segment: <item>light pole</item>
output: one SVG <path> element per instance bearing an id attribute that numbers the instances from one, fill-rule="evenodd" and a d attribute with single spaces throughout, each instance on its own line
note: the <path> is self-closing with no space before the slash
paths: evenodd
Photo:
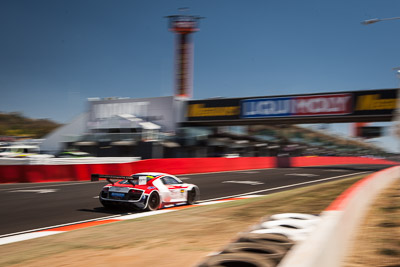
<path id="1" fill-rule="evenodd" d="M 383 19 L 376 18 L 362 21 L 361 24 L 366 25 L 372 24 L 377 22 L 391 20 L 396 20 L 400 19 L 400 17 L 393 17 L 391 18 L 381 18 Z"/>
<path id="2" fill-rule="evenodd" d="M 396 109 L 394 112 L 392 121 L 394 125 L 392 126 L 393 128 L 393 132 L 400 140 L 400 85 L 397 91 L 397 100 Z M 383 21 L 394 20 L 399 20 L 400 18 L 400 17 L 393 17 L 391 18 L 381 18 L 383 19 L 376 18 L 362 21 L 361 24 L 366 25 L 367 25 Z M 396 75 L 400 80 L 400 67 L 393 68 L 393 70 L 396 71 Z"/>
<path id="3" fill-rule="evenodd" d="M 397 92 L 397 100 L 396 109 L 392 120 L 394 124 L 393 127 L 393 132 L 400 140 L 400 97 L 399 99 L 400 93 L 400 85 L 399 88 Z M 396 71 L 396 75 L 399 80 L 400 78 L 400 67 L 393 68 L 394 71 Z"/>

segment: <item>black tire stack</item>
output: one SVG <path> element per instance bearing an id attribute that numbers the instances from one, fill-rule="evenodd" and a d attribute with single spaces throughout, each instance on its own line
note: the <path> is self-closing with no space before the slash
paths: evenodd
<path id="1" fill-rule="evenodd" d="M 253 231 L 257 229 L 261 229 L 264 223 L 270 221 L 278 222 L 280 220 L 286 224 L 288 221 L 287 216 L 274 215 L 267 218 L 263 218 L 259 224 L 252 227 L 249 231 L 239 234 L 238 237 L 219 252 L 210 255 L 196 267 L 219 267 L 223 266 L 228 267 L 272 267 L 277 266 L 286 254 L 289 249 L 297 242 L 288 236 L 294 236 L 282 234 L 278 229 L 275 233 L 254 233 Z M 294 214 L 290 214 L 293 224 L 306 220 L 310 222 L 314 220 L 317 224 L 317 216 L 302 214 L 298 214 L 297 218 L 292 216 Z M 270 232 L 274 232 L 274 229 L 270 229 Z M 295 228 L 292 232 L 296 232 Z M 279 219 L 275 219 L 277 216 Z"/>

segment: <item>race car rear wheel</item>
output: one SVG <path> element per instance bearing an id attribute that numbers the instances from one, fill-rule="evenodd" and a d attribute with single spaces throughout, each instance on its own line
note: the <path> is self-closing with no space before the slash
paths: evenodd
<path id="1" fill-rule="evenodd" d="M 157 210 L 160 206 L 160 197 L 158 193 L 156 192 L 152 192 L 149 197 L 146 209 L 144 210 L 152 211 Z"/>
<path id="2" fill-rule="evenodd" d="M 195 188 L 194 188 L 189 191 L 188 190 L 187 197 L 187 204 L 190 205 L 194 204 L 197 199 L 198 195 L 197 197 L 197 192 Z"/>

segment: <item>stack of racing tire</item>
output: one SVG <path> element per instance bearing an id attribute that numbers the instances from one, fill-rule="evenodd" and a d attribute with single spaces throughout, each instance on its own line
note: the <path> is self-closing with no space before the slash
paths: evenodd
<path id="1" fill-rule="evenodd" d="M 236 266 L 251 267 L 270 267 L 277 266 L 292 246 L 298 242 L 305 240 L 309 233 L 313 231 L 320 220 L 319 216 L 299 213 L 287 213 L 283 214 L 278 214 L 266 217 L 261 219 L 260 223 L 252 227 L 247 231 L 240 233 L 237 238 L 226 246 L 219 252 L 210 254 L 204 261 L 197 265 L 197 267 L 215 267 L 219 266 L 232 267 Z"/>

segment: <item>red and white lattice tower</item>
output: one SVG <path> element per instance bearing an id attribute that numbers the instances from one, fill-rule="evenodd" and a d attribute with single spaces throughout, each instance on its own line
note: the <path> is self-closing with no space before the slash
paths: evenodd
<path id="1" fill-rule="evenodd" d="M 179 98 L 186 99 L 190 99 L 193 94 L 193 44 L 191 36 L 194 32 L 198 31 L 198 22 L 202 17 L 186 15 L 172 15 L 167 17 L 169 20 L 169 29 L 176 34 L 175 57 L 175 96 Z"/>

